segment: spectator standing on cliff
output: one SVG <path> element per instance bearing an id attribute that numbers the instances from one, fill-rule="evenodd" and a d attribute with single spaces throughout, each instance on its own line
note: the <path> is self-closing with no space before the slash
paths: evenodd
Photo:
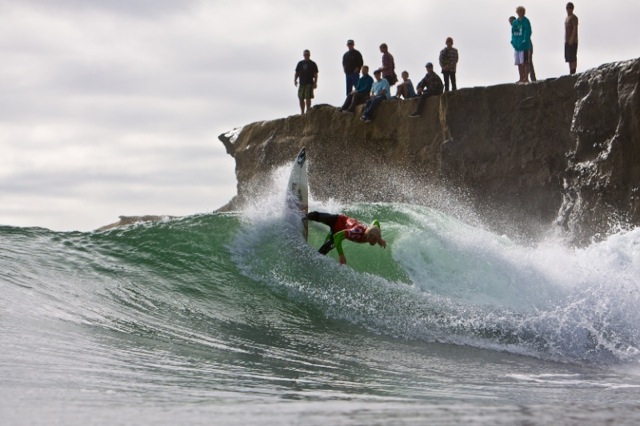
<path id="1" fill-rule="evenodd" d="M 518 67 L 519 75 L 519 79 L 518 83 L 526 83 L 529 81 L 528 77 L 529 71 L 528 66 L 531 47 L 531 38 L 532 30 L 530 22 L 525 16 L 526 11 L 523 6 L 518 6 L 516 10 L 517 17 L 512 24 L 512 36 L 511 43 L 514 48 L 515 63 Z"/>
<path id="2" fill-rule="evenodd" d="M 342 60 L 342 64 L 346 79 L 346 92 L 347 96 L 351 93 L 358 81 L 361 69 L 363 65 L 363 58 L 360 52 L 354 48 L 354 41 L 350 39 L 347 42 L 348 51 L 344 53 Z"/>
<path id="3" fill-rule="evenodd" d="M 395 72 L 395 66 L 394 57 L 389 53 L 387 43 L 382 43 L 379 47 L 380 51 L 382 54 L 382 65 L 380 69 L 382 72 L 382 78 L 386 80 L 391 87 L 398 81 L 397 76 Z"/>
<path id="4" fill-rule="evenodd" d="M 348 95 L 343 105 L 339 110 L 343 112 L 353 113 L 356 106 L 363 103 L 368 99 L 374 82 L 372 77 L 368 74 L 369 70 L 368 66 L 365 65 L 361 67 L 362 75 L 358 80 L 353 91 Z"/>
<path id="5" fill-rule="evenodd" d="M 426 76 L 418 83 L 417 89 L 419 96 L 419 100 L 415 111 L 409 117 L 418 117 L 420 116 L 425 103 L 428 97 L 440 95 L 443 93 L 443 83 L 439 76 L 434 72 L 432 63 L 428 62 L 425 66 L 427 71 Z"/>
<path id="6" fill-rule="evenodd" d="M 398 84 L 395 98 L 399 99 L 409 99 L 417 96 L 414 86 L 412 82 L 409 77 L 409 74 L 406 70 L 401 73 L 401 77 L 403 81 L 402 83 Z"/>
<path id="7" fill-rule="evenodd" d="M 530 80 L 533 82 L 537 81 L 533 62 L 532 58 L 533 52 L 533 45 L 531 41 L 531 49 L 529 52 L 529 60 L 528 67 Z M 514 21 L 517 19 L 513 16 L 509 16 L 509 22 L 510 26 L 512 26 Z"/>
<path id="8" fill-rule="evenodd" d="M 448 93 L 451 81 L 451 87 L 452 91 L 457 91 L 456 78 L 456 70 L 459 57 L 457 49 L 453 47 L 453 40 L 451 37 L 447 37 L 446 42 L 445 41 L 446 47 L 440 51 L 439 58 L 439 63 L 441 67 L 444 80 L 445 91 Z"/>
<path id="9" fill-rule="evenodd" d="M 294 85 L 297 86 L 299 81 L 298 95 L 301 112 L 301 114 L 305 114 L 305 106 L 307 113 L 311 106 L 311 101 L 314 97 L 314 91 L 317 87 L 318 73 L 318 68 L 316 63 L 310 59 L 310 50 L 303 50 L 303 60 L 298 63 L 295 70 L 294 81 Z"/>
<path id="10" fill-rule="evenodd" d="M 567 17 L 565 23 L 565 61 L 569 64 L 570 74 L 575 74 L 577 67 L 578 34 L 578 17 L 573 14 L 574 6 L 572 2 L 566 4 Z"/>
<path id="11" fill-rule="evenodd" d="M 385 100 L 391 99 L 390 88 L 388 81 L 381 76 L 381 70 L 379 69 L 374 71 L 375 81 L 372 86 L 370 98 L 367 101 L 361 117 L 361 121 L 369 122 L 371 121 L 375 110 L 380 103 Z"/>

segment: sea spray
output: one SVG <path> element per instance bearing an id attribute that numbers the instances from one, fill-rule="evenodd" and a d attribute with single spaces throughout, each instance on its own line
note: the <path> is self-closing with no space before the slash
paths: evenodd
<path id="1" fill-rule="evenodd" d="M 639 342 L 637 315 L 632 307 L 639 288 L 631 278 L 638 270 L 638 253 L 612 254 L 611 266 L 593 262 L 612 242 L 603 242 L 582 250 L 567 248 L 560 242 L 545 241 L 535 246 L 522 246 L 507 238 L 467 224 L 436 210 L 404 204 L 385 203 L 339 206 L 313 202 L 311 209 L 341 212 L 363 219 L 379 218 L 389 245 L 385 252 L 376 247 L 346 243 L 349 266 L 340 266 L 333 258 L 320 255 L 314 249 L 327 230 L 317 226 L 310 227 L 310 246 L 283 225 L 281 195 L 274 189 L 269 197 L 245 212 L 245 224 L 231 248 L 238 265 L 248 276 L 293 299 L 321 310 L 327 318 L 346 320 L 374 332 L 412 340 L 436 341 L 488 348 L 567 362 L 612 363 L 637 362 Z M 635 246 L 638 236 L 630 233 L 619 244 Z M 376 268 L 382 262 L 394 267 Z"/>

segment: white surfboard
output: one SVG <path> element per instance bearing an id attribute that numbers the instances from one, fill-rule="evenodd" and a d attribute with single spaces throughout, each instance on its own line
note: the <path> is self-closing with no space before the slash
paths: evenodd
<path id="1" fill-rule="evenodd" d="M 293 163 L 287 189 L 287 205 L 291 212 L 300 218 L 301 230 L 303 236 L 306 240 L 308 236 L 308 222 L 306 218 L 308 211 L 308 176 L 306 152 L 304 146 Z"/>

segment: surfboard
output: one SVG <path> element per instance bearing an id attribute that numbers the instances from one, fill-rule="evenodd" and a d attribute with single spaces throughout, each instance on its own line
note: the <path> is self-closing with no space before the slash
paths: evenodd
<path id="1" fill-rule="evenodd" d="M 308 165 L 305 148 L 303 147 L 293 162 L 287 188 L 287 205 L 290 212 L 295 214 L 293 216 L 299 218 L 301 226 L 301 232 L 303 237 L 307 240 L 308 234 L 308 221 L 306 217 L 308 210 Z"/>

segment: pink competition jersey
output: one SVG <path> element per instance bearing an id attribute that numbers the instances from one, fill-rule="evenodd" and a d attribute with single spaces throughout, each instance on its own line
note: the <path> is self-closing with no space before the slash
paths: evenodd
<path id="1" fill-rule="evenodd" d="M 358 222 L 356 219 L 348 217 L 344 215 L 340 215 L 334 226 L 332 230 L 334 234 L 341 231 L 345 231 L 345 238 L 351 241 L 359 243 L 363 243 L 367 241 L 365 237 L 365 232 L 367 229 L 367 227 Z"/>

